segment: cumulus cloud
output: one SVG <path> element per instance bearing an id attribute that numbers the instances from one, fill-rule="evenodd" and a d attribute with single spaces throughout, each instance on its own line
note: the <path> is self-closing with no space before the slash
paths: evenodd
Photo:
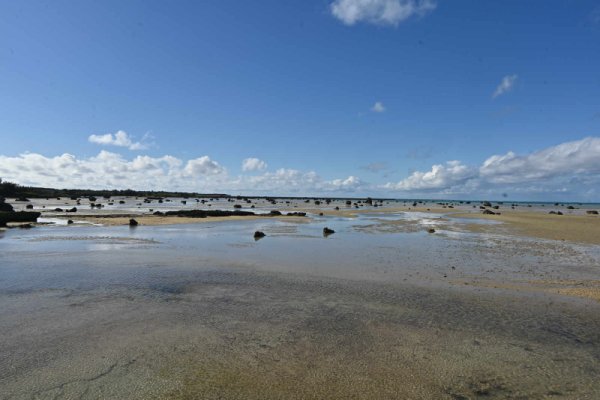
<path id="1" fill-rule="evenodd" d="M 88 141 L 92 143 L 101 145 L 110 146 L 125 147 L 131 150 L 142 150 L 147 148 L 148 146 L 144 141 L 149 136 L 145 135 L 142 141 L 134 142 L 132 139 L 125 131 L 120 130 L 113 134 L 109 133 L 102 135 L 97 135 L 93 134 L 88 137 Z"/>
<path id="2" fill-rule="evenodd" d="M 565 192 L 581 194 L 600 184 L 600 138 L 590 137 L 576 141 L 567 142 L 525 155 L 518 155 L 512 151 L 502 155 L 494 155 L 488 158 L 478 167 L 467 166 L 459 161 L 450 161 L 445 164 L 433 165 L 430 171 L 423 172 L 419 171 L 413 172 L 408 178 L 396 183 L 387 183 L 383 188 L 407 192 L 466 193 L 482 193 L 492 190 L 500 190 L 521 193 Z"/>
<path id="3" fill-rule="evenodd" d="M 332 15 L 347 25 L 353 25 L 359 22 L 365 22 L 380 25 L 387 25 L 396 26 L 400 23 L 413 16 L 422 16 L 432 11 L 436 8 L 436 3 L 432 0 L 336 0 L 331 3 L 330 8 Z"/>
<path id="4" fill-rule="evenodd" d="M 391 189 L 407 191 L 422 190 L 428 191 L 433 190 L 438 190 L 447 188 L 463 182 L 468 179 L 474 176 L 475 172 L 472 168 L 464 165 L 459 161 L 448 161 L 445 165 L 439 164 L 433 165 L 430 171 L 423 172 L 419 171 L 415 171 L 407 178 L 397 183 L 389 183 L 385 185 L 386 188 Z"/>
<path id="5" fill-rule="evenodd" d="M 190 160 L 186 164 L 184 169 L 184 173 L 188 176 L 209 175 L 220 175 L 225 173 L 225 168 L 224 168 L 216 162 L 212 160 L 208 156 L 205 156 Z"/>
<path id="6" fill-rule="evenodd" d="M 578 141 L 567 142 L 526 155 L 519 156 L 513 152 L 509 152 L 503 155 L 495 155 L 488 158 L 479 169 L 480 176 L 493 183 L 516 183 L 538 181 L 561 176 L 576 176 L 600 173 L 600 138 L 589 137 Z"/>
<path id="7" fill-rule="evenodd" d="M 242 170 L 245 171 L 261 171 L 266 169 L 267 167 L 267 163 L 257 158 L 247 158 L 243 160 L 242 165 Z"/>
<path id="8" fill-rule="evenodd" d="M 362 183 L 357 177 L 351 176 L 345 179 L 324 180 L 314 171 L 307 172 L 294 169 L 279 169 L 274 172 L 265 172 L 258 175 L 230 176 L 224 166 L 207 156 L 184 160 L 168 155 L 157 157 L 141 155 L 128 159 L 121 155 L 103 150 L 95 156 L 87 158 L 79 158 L 71 154 L 49 157 L 34 153 L 27 153 L 14 157 L 0 156 L 0 178 L 24 185 L 65 188 L 113 189 L 164 190 L 202 192 L 235 193 L 280 195 L 290 194 L 303 195 L 311 194 L 315 195 L 330 192 L 350 193 L 362 187 Z"/>
<path id="9" fill-rule="evenodd" d="M 383 104 L 382 102 L 377 102 L 372 106 L 371 111 L 378 113 L 381 113 L 386 111 L 386 109 Z"/>
<path id="10" fill-rule="evenodd" d="M 517 75 L 513 74 L 514 75 L 509 75 L 505 76 L 497 87 L 492 96 L 494 98 L 495 98 L 508 92 L 512 89 L 515 84 L 518 77 Z"/>
<path id="11" fill-rule="evenodd" d="M 350 189 L 355 190 L 359 188 L 362 184 L 361 180 L 357 177 L 353 176 L 350 176 L 345 179 L 335 179 L 329 182 L 326 182 L 326 185 L 328 185 L 335 190 L 345 190 Z"/>
<path id="12" fill-rule="evenodd" d="M 106 188 L 126 189 L 185 190 L 200 190 L 216 186 L 227 178 L 226 169 L 206 156 L 184 162 L 176 157 L 167 155 L 160 157 L 138 156 L 129 160 L 120 155 L 103 150 L 98 155 L 87 158 L 78 158 L 71 154 L 49 157 L 33 153 L 27 153 L 14 157 L 0 156 L 0 177 L 26 185 L 57 187 L 101 189 Z"/>
<path id="13" fill-rule="evenodd" d="M 517 154 L 513 152 L 490 156 L 479 165 L 469 165 L 457 160 L 436 164 L 427 170 L 414 172 L 401 181 L 384 184 L 369 184 L 354 176 L 330 180 L 322 178 L 317 172 L 283 168 L 273 171 L 266 171 L 256 174 L 231 176 L 225 167 L 207 155 L 187 160 L 168 155 L 157 157 L 141 155 L 131 158 L 103 150 L 93 157 L 81 158 L 68 153 L 49 157 L 34 153 L 27 153 L 12 157 L 0 155 L 0 175 L 3 179 L 25 185 L 66 188 L 162 190 L 277 195 L 304 195 L 353 194 L 390 196 L 396 194 L 406 195 L 422 193 L 427 195 L 448 196 L 456 194 L 476 196 L 491 194 L 511 193 L 522 197 L 553 194 L 594 199 L 600 194 L 600 137 L 589 137 L 580 140 L 563 143 L 527 154 Z"/>

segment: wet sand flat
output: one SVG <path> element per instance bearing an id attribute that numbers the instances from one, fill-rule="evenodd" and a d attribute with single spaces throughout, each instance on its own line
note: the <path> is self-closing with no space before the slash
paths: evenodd
<path id="1" fill-rule="evenodd" d="M 485 395 L 494 398 L 594 398 L 600 389 L 597 383 L 599 330 L 598 308 L 585 310 L 568 303 L 550 304 L 546 301 L 526 299 L 527 308 L 521 306 L 523 299 L 495 294 L 477 295 L 399 285 L 370 285 L 324 280 L 302 280 L 258 274 L 206 273 L 201 282 L 187 286 L 161 287 L 124 291 L 74 293 L 58 292 L 15 295 L 11 301 L 44 302 L 43 310 L 32 310 L 18 321 L 19 334 L 3 332 L 14 358 L 3 362 L 1 380 L 6 398 L 28 398 L 32 393 L 41 398 L 156 398 L 179 399 L 216 398 L 474 398 Z"/>
<path id="2" fill-rule="evenodd" d="M 354 215 L 316 214 L 303 218 L 200 219 L 198 223 L 128 226 L 48 225 L 26 230 L 11 229 L 0 234 L 0 399 L 138 398 L 177 399 L 322 399 L 473 399 L 477 398 L 592 399 L 600 397 L 600 302 L 597 296 L 600 279 L 600 246 L 581 242 L 544 239 L 524 235 L 506 223 L 430 211 L 378 210 Z M 324 225 L 335 229 L 336 233 L 326 237 L 321 233 Z M 268 235 L 257 241 L 251 236 L 258 229 Z"/>

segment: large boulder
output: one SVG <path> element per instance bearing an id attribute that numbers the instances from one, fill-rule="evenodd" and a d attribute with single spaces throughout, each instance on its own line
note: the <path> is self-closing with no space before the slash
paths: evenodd
<path id="1" fill-rule="evenodd" d="M 0 226 L 5 226 L 9 222 L 36 222 L 38 217 L 42 214 L 38 212 L 26 212 L 22 211 L 20 212 L 0 212 Z"/>

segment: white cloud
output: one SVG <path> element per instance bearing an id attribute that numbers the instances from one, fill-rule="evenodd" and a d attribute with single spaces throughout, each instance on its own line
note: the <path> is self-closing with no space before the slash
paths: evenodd
<path id="1" fill-rule="evenodd" d="M 509 75 L 505 76 L 497 87 L 492 96 L 494 98 L 495 98 L 510 91 L 513 87 L 518 77 L 517 75 L 513 74 L 514 75 Z"/>
<path id="2" fill-rule="evenodd" d="M 493 183 L 517 183 L 538 181 L 561 176 L 580 175 L 600 173 L 600 138 L 589 137 L 581 140 L 564 143 L 522 156 L 509 152 L 503 155 L 495 155 L 488 158 L 479 169 L 480 176 Z"/>
<path id="3" fill-rule="evenodd" d="M 359 22 L 365 22 L 380 25 L 389 25 L 396 26 L 401 22 L 413 16 L 422 16 L 432 11 L 436 8 L 436 3 L 432 0 L 336 0 L 331 3 L 330 8 L 332 15 L 347 25 L 353 25 Z"/>
<path id="4" fill-rule="evenodd" d="M 126 147 L 130 150 L 142 150 L 147 148 L 149 146 L 143 141 L 149 136 L 145 135 L 141 142 L 134 142 L 132 139 L 125 131 L 119 130 L 115 134 L 109 133 L 102 135 L 97 135 L 93 134 L 88 137 L 89 142 L 101 145 L 110 146 Z"/>
<path id="5" fill-rule="evenodd" d="M 378 113 L 382 113 L 382 112 L 386 111 L 386 109 L 383 104 L 382 102 L 376 102 L 371 109 L 371 111 Z"/>
<path id="6" fill-rule="evenodd" d="M 337 190 L 350 189 L 355 190 L 359 188 L 362 184 L 361 180 L 354 176 L 350 176 L 345 179 L 335 179 L 327 183 L 332 189 Z"/>
<path id="7" fill-rule="evenodd" d="M 366 184 L 355 176 L 330 180 L 324 179 L 316 172 L 282 168 L 275 171 L 248 175 L 231 176 L 223 165 L 207 156 L 184 160 L 168 155 L 157 157 L 141 155 L 131 158 L 103 150 L 93 157 L 80 158 L 68 153 L 52 157 L 34 153 L 27 153 L 12 157 L 0 155 L 0 178 L 25 185 L 66 188 L 162 190 L 277 195 L 312 195 L 325 196 L 329 193 L 378 196 L 409 195 L 421 194 L 444 197 L 458 194 L 468 196 L 483 196 L 510 193 L 521 198 L 535 196 L 548 200 L 554 195 L 597 200 L 600 193 L 600 137 L 590 137 L 560 144 L 527 154 L 506 153 L 489 157 L 479 165 L 468 165 L 457 160 L 433 165 L 429 170 L 412 172 L 406 179 L 381 185 Z"/>
<path id="8" fill-rule="evenodd" d="M 391 189 L 407 191 L 422 190 L 428 191 L 445 189 L 453 186 L 459 183 L 462 183 L 475 175 L 475 171 L 471 168 L 464 165 L 459 161 L 448 161 L 445 165 L 439 164 L 433 165 L 430 171 L 425 172 L 415 171 L 407 178 L 397 183 L 389 183 L 385 185 L 386 188 Z"/>
<path id="9" fill-rule="evenodd" d="M 199 158 L 193 159 L 188 161 L 184 169 L 185 174 L 189 176 L 208 175 L 220 175 L 225 173 L 225 168 L 224 168 L 216 162 L 212 160 L 208 156 L 204 156 Z"/>
<path id="10" fill-rule="evenodd" d="M 169 155 L 154 157 L 143 155 L 128 159 L 119 154 L 106 151 L 102 151 L 95 156 L 87 158 L 78 158 L 71 154 L 49 157 L 33 153 L 27 153 L 14 157 L 0 156 L 0 175 L 3 179 L 25 185 L 62 188 L 119 189 L 189 191 L 207 192 L 282 195 L 289 194 L 304 195 L 311 194 L 315 195 L 330 192 L 353 192 L 362 186 L 360 180 L 353 176 L 344 179 L 324 180 L 314 171 L 305 172 L 293 169 L 279 169 L 274 172 L 267 172 L 257 175 L 231 177 L 222 165 L 207 156 L 203 156 L 185 161 Z"/>
<path id="11" fill-rule="evenodd" d="M 4 179 L 26 185 L 66 188 L 80 188 L 101 189 L 106 188 L 152 190 L 201 190 L 219 187 L 219 183 L 227 179 L 226 170 L 206 156 L 191 160 L 184 164 L 182 160 L 168 155 L 161 157 L 138 156 L 129 161 L 120 155 L 102 150 L 98 155 L 88 158 L 78 158 L 70 154 L 53 157 L 48 157 L 33 153 L 27 153 L 14 157 L 0 156 L 0 174 Z"/>
<path id="12" fill-rule="evenodd" d="M 243 160 L 242 165 L 242 170 L 245 171 L 258 171 L 265 170 L 267 167 L 267 163 L 257 158 L 247 158 Z"/>
<path id="13" fill-rule="evenodd" d="M 567 142 L 525 155 L 518 155 L 513 152 L 509 152 L 503 155 L 494 155 L 488 158 L 478 167 L 467 166 L 458 161 L 451 161 L 444 164 L 433 165 L 430 171 L 425 172 L 417 171 L 398 183 L 387 183 L 382 188 L 406 192 L 464 193 L 508 192 L 517 193 L 567 193 L 583 195 L 600 184 L 600 138 L 589 137 L 577 141 Z"/>

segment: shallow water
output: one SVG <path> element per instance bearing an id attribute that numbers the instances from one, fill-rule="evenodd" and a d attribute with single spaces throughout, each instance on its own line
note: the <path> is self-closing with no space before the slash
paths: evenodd
<path id="1" fill-rule="evenodd" d="M 600 268 L 599 246 L 582 246 L 494 234 L 474 234 L 461 226 L 474 223 L 434 215 L 400 213 L 392 215 L 368 214 L 358 218 L 316 217 L 303 222 L 259 220 L 148 227 L 45 226 L 27 230 L 10 230 L 0 234 L 0 398 L 478 398 L 597 398 L 600 394 L 600 307 L 597 302 L 541 292 L 518 292 L 456 283 L 483 278 L 497 282 L 537 279 L 598 279 Z M 252 236 L 255 230 L 264 231 L 268 236 L 256 242 Z M 336 233 L 324 238 L 323 226 L 335 229 Z M 385 231 L 376 226 L 393 223 L 396 228 Z M 437 227 L 434 235 L 424 231 L 429 225 Z"/>

